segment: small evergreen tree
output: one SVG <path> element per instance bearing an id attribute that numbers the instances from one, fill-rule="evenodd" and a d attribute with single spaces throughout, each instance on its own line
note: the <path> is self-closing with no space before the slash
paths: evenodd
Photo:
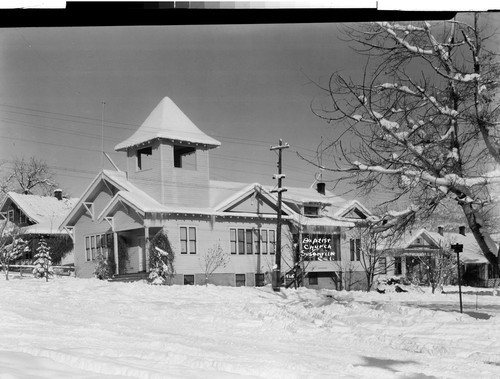
<path id="1" fill-rule="evenodd" d="M 173 263 L 174 261 L 174 253 L 169 241 L 166 231 L 162 229 L 150 240 L 150 270 L 149 279 L 151 284 L 160 285 L 169 284 L 175 272 Z"/>
<path id="2" fill-rule="evenodd" d="M 37 253 L 34 258 L 35 258 L 33 273 L 36 278 L 40 278 L 45 277 L 46 281 L 48 281 L 50 275 L 53 275 L 52 264 L 50 253 L 50 248 L 47 244 L 43 237 L 39 242 L 37 249 Z"/>

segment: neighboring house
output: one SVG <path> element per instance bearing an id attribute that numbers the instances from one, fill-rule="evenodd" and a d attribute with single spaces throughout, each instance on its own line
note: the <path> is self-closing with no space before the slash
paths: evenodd
<path id="1" fill-rule="evenodd" d="M 115 276 L 133 273 L 146 273 L 149 269 L 149 240 L 162 229 L 166 231 L 175 254 L 175 271 L 174 284 L 196 284 L 205 282 L 200 258 L 218 244 L 230 257 L 229 263 L 215 272 L 210 281 L 215 284 L 238 286 L 260 286 L 268 283 L 275 262 L 276 242 L 277 199 L 270 186 L 257 184 L 210 180 L 209 175 L 209 151 L 220 146 L 220 142 L 202 132 L 167 96 L 158 105 L 133 135 L 114 148 L 127 156 L 127 172 L 102 170 L 90 184 L 60 227 L 72 232 L 75 245 L 75 265 L 77 277 L 93 277 L 96 259 L 99 253 L 113 257 L 116 264 Z M 323 182 L 314 188 L 288 188 L 283 194 L 282 219 L 282 275 L 295 266 L 302 255 L 306 260 L 309 277 L 305 285 L 338 288 L 339 261 L 349 258 L 350 241 L 346 237 L 346 231 L 371 214 L 358 202 L 349 202 L 325 190 Z M 126 249 L 125 256 L 120 249 Z"/>
<path id="2" fill-rule="evenodd" d="M 59 226 L 64 219 L 68 214 L 76 203 L 78 199 L 72 198 L 63 198 L 61 190 L 56 190 L 53 196 L 43 196 L 27 194 L 21 194 L 13 192 L 8 192 L 0 206 L 0 213 L 5 220 L 19 228 L 19 232 L 21 236 L 29 237 L 29 249 L 20 260 L 30 263 L 36 253 L 37 242 L 40 238 L 44 238 L 48 240 L 58 238 L 62 236 L 68 236 L 68 232 L 64 230 L 60 230 Z M 70 252 L 62 259 L 61 264 L 73 264 L 73 254 Z"/>
<path id="3" fill-rule="evenodd" d="M 499 284 L 499 279 L 494 277 L 490 265 L 480 249 L 472 233 L 465 233 L 465 226 L 460 226 L 458 233 L 444 232 L 443 227 L 438 227 L 438 232 L 431 232 L 424 229 L 408 233 L 391 245 L 380 247 L 386 252 L 388 268 L 387 276 L 400 276 L 412 281 L 425 282 L 426 278 L 425 260 L 441 251 L 449 252 L 454 259 L 456 255 L 450 246 L 456 244 L 463 245 L 463 252 L 459 253 L 460 262 L 462 269 L 462 284 L 476 286 L 492 287 Z"/>

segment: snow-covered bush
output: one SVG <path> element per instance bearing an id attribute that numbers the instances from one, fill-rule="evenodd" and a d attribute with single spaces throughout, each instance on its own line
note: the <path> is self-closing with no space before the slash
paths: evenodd
<path id="1" fill-rule="evenodd" d="M 27 243 L 23 239 L 19 238 L 14 230 L 10 230 L 5 233 L 5 228 L 3 225 L 2 230 L 2 234 L 0 240 L 0 262 L 2 269 L 5 273 L 6 281 L 9 277 L 10 264 L 15 260 L 20 257 L 27 247 Z"/>
<path id="2" fill-rule="evenodd" d="M 41 239 L 37 248 L 37 254 L 34 256 L 35 260 L 34 264 L 35 266 L 33 270 L 33 274 L 36 278 L 40 278 L 44 277 L 48 281 L 49 276 L 53 275 L 52 260 L 50 254 L 50 248 L 44 239 Z"/>
<path id="3" fill-rule="evenodd" d="M 149 280 L 151 284 L 160 285 L 170 284 L 170 282 L 175 272 L 173 264 L 175 256 L 166 232 L 162 229 L 150 240 L 150 269 Z"/>
<path id="4" fill-rule="evenodd" d="M 103 253 L 99 253 L 96 258 L 95 265 L 94 276 L 100 280 L 104 280 L 108 279 L 112 277 L 114 272 L 113 266 L 114 266 L 113 262 L 111 258 L 106 258 Z"/>

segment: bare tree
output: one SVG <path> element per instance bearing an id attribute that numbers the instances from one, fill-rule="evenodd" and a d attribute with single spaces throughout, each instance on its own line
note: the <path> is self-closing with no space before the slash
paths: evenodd
<path id="1" fill-rule="evenodd" d="M 359 272 L 358 267 L 356 267 L 355 261 L 347 260 L 343 260 L 339 261 L 334 261 L 334 265 L 338 274 L 337 278 L 340 282 L 342 290 L 350 291 L 356 285 L 360 284 L 362 281 L 360 277 L 356 274 Z"/>
<path id="2" fill-rule="evenodd" d="M 346 26 L 345 34 L 360 55 L 366 57 L 366 65 L 359 78 L 348 78 L 339 73 L 332 74 L 327 86 L 321 86 L 328 95 L 328 103 L 313 107 L 313 111 L 338 129 L 340 137 L 329 144 L 333 162 L 320 168 L 341 173 L 341 180 L 349 180 L 365 193 L 376 189 L 393 195 L 386 204 L 391 206 L 392 210 L 370 220 L 379 228 L 399 227 L 418 218 L 428 218 L 445 198 L 456 202 L 484 255 L 499 275 L 499 251 L 488 233 L 488 216 L 496 206 L 492 188 L 500 182 L 500 132 L 498 95 L 500 67 L 496 53 L 491 49 L 498 49 L 498 37 L 481 25 L 479 14 L 461 15 L 461 19 L 439 22 L 401 23 L 377 22 L 358 28 L 351 25 Z M 398 209 L 403 202 L 408 205 Z"/>
<path id="3" fill-rule="evenodd" d="M 2 183 L 0 190 L 4 193 L 11 191 L 27 194 L 32 194 L 37 193 L 43 195 L 51 195 L 54 189 L 57 188 L 57 184 L 54 178 L 54 175 L 46 163 L 34 157 L 30 157 L 27 161 L 23 158 L 14 160 L 12 169 L 5 174 Z"/>
<path id="4" fill-rule="evenodd" d="M 398 235 L 378 232 L 369 227 L 356 227 L 351 230 L 349 234 L 350 238 L 351 261 L 359 261 L 361 267 L 365 275 L 367 292 L 371 290 L 377 276 L 386 274 L 389 267 L 394 264 L 393 260 L 388 260 L 388 256 L 385 250 L 390 248 Z"/>
<path id="5" fill-rule="evenodd" d="M 449 250 L 441 247 L 441 248 L 435 251 L 429 252 L 422 256 L 421 254 L 418 258 L 422 264 L 424 273 L 427 281 L 431 288 L 433 295 L 437 288 L 441 288 L 455 275 L 456 271 L 457 260 L 454 257 Z"/>
<path id="6" fill-rule="evenodd" d="M 219 241 L 213 247 L 208 249 L 207 253 L 199 257 L 199 263 L 204 273 L 205 277 L 205 285 L 207 286 L 210 278 L 217 269 L 226 267 L 230 260 L 230 257 L 227 252 L 225 252 L 221 246 Z"/>

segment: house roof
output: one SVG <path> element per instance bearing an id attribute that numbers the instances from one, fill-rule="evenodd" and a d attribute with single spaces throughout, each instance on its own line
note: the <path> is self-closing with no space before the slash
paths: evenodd
<path id="1" fill-rule="evenodd" d="M 58 228 L 62 221 L 70 212 L 79 199 L 75 198 L 64 198 L 60 200 L 52 196 L 27 195 L 13 192 L 9 192 L 7 195 L 1 208 L 3 209 L 10 200 L 13 203 L 31 220 L 36 224 L 23 228 L 23 232 L 31 234 L 59 234 Z"/>
<path id="2" fill-rule="evenodd" d="M 439 248 L 441 246 L 445 246 L 443 241 L 439 239 L 434 238 L 431 233 L 424 228 L 422 228 L 416 231 L 411 231 L 407 232 L 402 235 L 396 240 L 390 240 L 386 239 L 379 244 L 379 249 L 407 249 L 411 246 L 415 244 L 418 238 L 424 238 L 428 242 L 431 247 Z"/>
<path id="3" fill-rule="evenodd" d="M 99 182 L 103 180 L 108 182 L 118 189 L 111 200 L 96 218 L 100 221 L 123 203 L 136 210 L 139 214 L 152 213 L 184 213 L 189 214 L 224 215 L 226 209 L 257 190 L 264 196 L 268 197 L 273 203 L 278 199 L 269 191 L 271 187 L 266 187 L 256 183 L 246 183 L 211 180 L 209 190 L 210 202 L 208 208 L 198 208 L 163 205 L 127 180 L 125 173 L 117 171 L 103 170 L 94 180 L 86 190 L 72 211 L 61 225 L 67 225 L 76 215 L 80 211 L 85 211 L 82 205 L 97 187 Z M 305 227 L 334 227 L 343 226 L 350 227 L 355 225 L 350 221 L 328 216 L 322 217 L 308 218 L 297 214 L 284 203 L 283 209 L 290 220 Z M 292 188 L 288 196 L 289 201 L 292 197 L 295 201 L 316 202 L 324 201 L 325 196 L 318 194 L 312 189 Z M 260 215 L 264 217 L 276 217 L 271 215 Z M 254 214 L 245 214 L 246 217 L 250 217 Z"/>
<path id="4" fill-rule="evenodd" d="M 199 144 L 212 148 L 220 146 L 220 142 L 201 131 L 178 107 L 169 97 L 164 97 L 134 134 L 114 147 L 116 151 L 122 151 L 134 146 L 144 144 L 156 139 L 164 139 L 186 143 Z"/>
<path id="5" fill-rule="evenodd" d="M 331 209 L 332 215 L 334 217 L 346 217 L 347 213 L 348 213 L 352 210 L 358 210 L 362 213 L 368 217 L 372 216 L 372 214 L 366 207 L 356 200 L 347 201 L 339 197 L 335 204 Z"/>
<path id="6" fill-rule="evenodd" d="M 465 235 L 458 233 L 445 232 L 442 236 L 436 232 L 430 232 L 428 233 L 445 246 L 449 246 L 452 244 L 459 244 L 463 245 L 463 251 L 459 254 L 461 262 L 468 263 L 488 263 L 488 260 L 484 256 L 472 233 L 465 233 Z"/>
<path id="7" fill-rule="evenodd" d="M 423 228 L 417 230 L 419 231 L 404 234 L 402 237 L 388 245 L 384 243 L 380 244 L 380 250 L 387 249 L 392 249 L 402 250 L 410 248 L 418 238 L 423 238 L 428 242 L 430 246 L 437 248 L 441 247 L 446 248 L 450 248 L 450 245 L 458 243 L 463 245 L 463 252 L 459 254 L 461 262 L 466 263 L 488 263 L 475 239 L 473 235 L 469 233 L 463 235 L 459 233 L 443 233 L 443 235 L 436 232 L 430 232 Z"/>

